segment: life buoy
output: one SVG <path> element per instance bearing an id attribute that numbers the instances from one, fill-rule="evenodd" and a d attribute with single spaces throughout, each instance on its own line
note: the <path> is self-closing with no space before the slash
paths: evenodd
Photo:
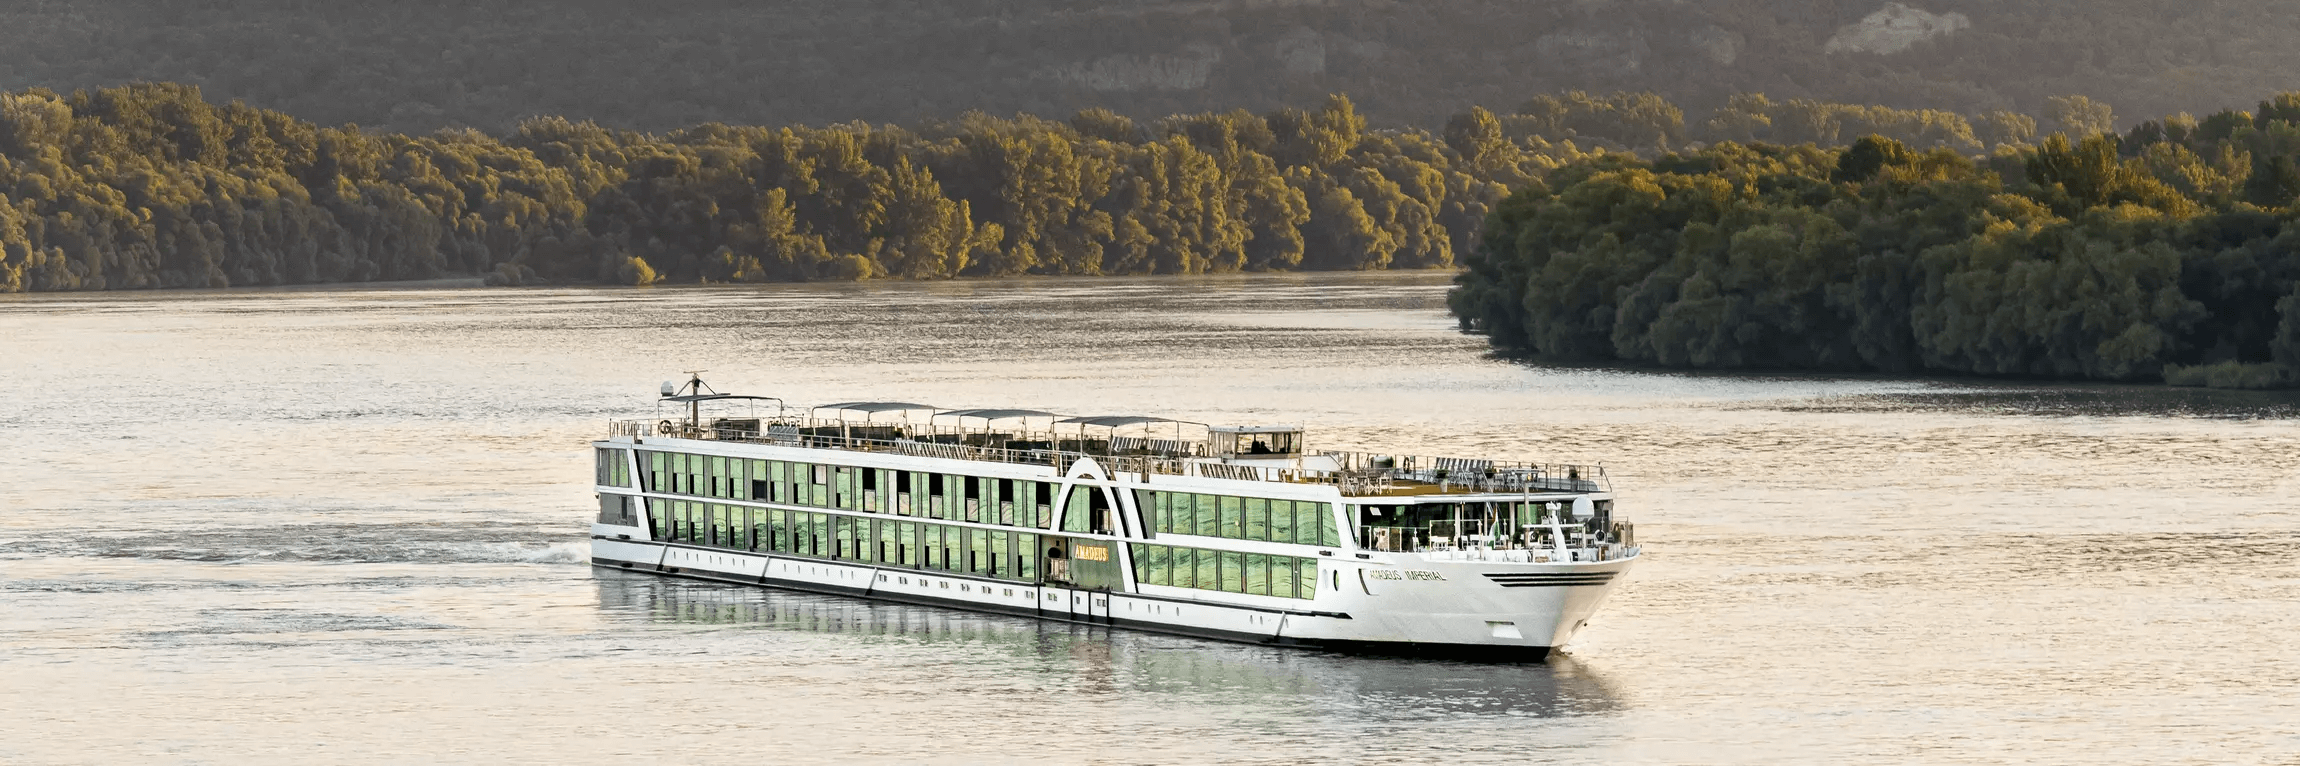
<path id="1" fill-rule="evenodd" d="M 659 422 L 658 427 L 658 433 L 664 435 L 669 435 L 673 433 L 675 429 L 673 422 L 667 419 Z"/>

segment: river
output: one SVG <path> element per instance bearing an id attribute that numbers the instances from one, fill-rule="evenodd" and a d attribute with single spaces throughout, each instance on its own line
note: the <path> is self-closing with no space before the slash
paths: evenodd
<path id="1" fill-rule="evenodd" d="M 480 763 L 1221 762 L 1230 763 L 2300 763 L 2300 397 L 2142 387 L 1803 375 L 1726 375 L 1543 366 L 1494 358 L 1445 315 L 1446 275 L 1429 273 L 998 281 L 659 289 L 335 289 L 18 296 L 0 306 L 0 694 L 0 763 Z M 612 418 L 653 416 L 656 384 L 687 369 L 728 390 L 812 403 L 865 399 L 1306 424 L 1313 446 L 1606 464 L 1647 556 L 1574 644 L 1542 665 L 1497 667 L 1291 651 L 600 571 L 587 566 L 589 443 Z"/>

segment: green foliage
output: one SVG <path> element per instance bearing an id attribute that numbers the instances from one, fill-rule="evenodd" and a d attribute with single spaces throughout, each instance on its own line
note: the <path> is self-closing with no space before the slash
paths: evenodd
<path id="1" fill-rule="evenodd" d="M 1579 159 L 1502 201 L 1490 217 L 1448 303 L 1463 325 L 1510 352 L 1568 359 L 1633 361 L 1678 367 L 1913 371 L 2110 380 L 2164 379 L 2187 385 L 2270 387 L 2300 384 L 2300 149 L 2300 98 L 2282 96 L 2261 104 L 2261 116 L 2227 111 L 2199 121 L 2181 114 L 2144 124 L 2122 138 L 2100 130 L 2106 110 L 2091 101 L 2062 99 L 2058 121 L 2088 134 L 2051 136 L 2035 146 L 2004 143 L 1979 163 L 1941 143 L 1928 153 L 1886 135 L 1870 135 L 1841 150 L 1730 142 L 1644 161 L 1613 155 Z M 1708 122 L 1708 129 L 1758 134 L 1828 110 L 1785 111 L 1750 97 Z"/>
<path id="2" fill-rule="evenodd" d="M 1106 110 L 1087 110 L 1064 122 L 974 114 L 914 129 L 860 124 L 779 128 L 704 124 L 657 136 L 554 118 L 529 119 L 501 139 L 467 129 L 410 136 L 311 126 L 276 113 L 204 102 L 195 87 L 140 85 L 61 96 L 42 90 L 0 95 L 0 290 L 21 291 L 256 285 L 477 276 L 500 286 L 572 281 L 630 284 L 889 278 L 941 279 L 967 275 L 1197 273 L 1285 269 L 1446 268 L 1453 264 L 1508 183 L 1524 183 L 1577 153 L 1524 147 L 1501 137 L 1491 114 L 1460 137 L 1473 156 L 1424 131 L 1370 131 L 1349 98 L 1332 95 L 1321 109 L 1183 115 L 1144 125 Z"/>

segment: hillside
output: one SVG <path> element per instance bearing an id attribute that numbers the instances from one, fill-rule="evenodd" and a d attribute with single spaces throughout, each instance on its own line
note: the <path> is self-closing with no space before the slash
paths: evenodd
<path id="1" fill-rule="evenodd" d="M 1511 108 L 1532 96 L 1566 89 L 1651 91 L 1704 114 L 1735 93 L 1964 112 L 2045 112 L 2051 95 L 2090 94 L 2132 118 L 2245 104 L 2300 80 L 2300 15 L 2271 0 L 1642 0 L 998 0 L 947 0 L 937 3 L 696 0 L 502 0 L 350 4 L 295 0 L 20 0 L 0 10 L 0 90 L 73 89 L 151 80 L 199 85 L 208 98 L 283 111 L 311 121 L 418 133 L 455 124 L 505 132 L 527 115 L 560 115 L 617 128 L 657 131 L 708 122 L 748 124 L 910 123 L 965 113 L 1065 115 L 1097 106 L 1142 119 L 1199 111 L 1314 106 L 1328 93 L 1348 93 L 1375 125 L 1433 127 L 1472 104 Z"/>

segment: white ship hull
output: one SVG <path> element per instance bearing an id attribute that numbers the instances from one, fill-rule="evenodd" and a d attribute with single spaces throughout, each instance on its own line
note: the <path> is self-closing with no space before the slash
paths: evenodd
<path id="1" fill-rule="evenodd" d="M 1431 561 L 1416 554 L 1374 554 L 1372 559 L 1334 562 L 1322 573 L 1330 582 L 1337 573 L 1344 587 L 1292 605 L 1223 603 L 1190 589 L 1142 585 L 1137 592 L 1091 591 L 942 572 L 646 541 L 643 528 L 593 525 L 593 565 L 631 571 L 1108 626 L 1249 643 L 1375 653 L 1507 661 L 1539 661 L 1581 629 L 1635 561 L 1635 556 L 1601 562 L 1544 564 Z"/>

